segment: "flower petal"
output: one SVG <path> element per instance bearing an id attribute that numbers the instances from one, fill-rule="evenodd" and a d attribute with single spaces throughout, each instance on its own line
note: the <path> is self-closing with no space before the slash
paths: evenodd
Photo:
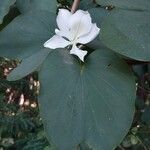
<path id="1" fill-rule="evenodd" d="M 92 26 L 91 17 L 89 13 L 87 12 L 89 11 L 85 11 L 80 10 L 76 11 L 70 18 L 69 23 L 70 30 L 71 32 L 74 36 L 74 38 L 77 38 L 86 34 L 90 31 Z"/>
<path id="2" fill-rule="evenodd" d="M 74 44 L 71 50 L 70 49 L 70 54 L 73 54 L 79 57 L 81 61 L 85 62 L 84 61 L 84 58 L 87 53 L 87 51 L 84 51 L 80 49 L 75 45 Z"/>
<path id="3" fill-rule="evenodd" d="M 52 49 L 60 48 L 64 48 L 69 45 L 70 45 L 70 42 L 66 40 L 60 36 L 56 35 L 53 36 L 53 37 L 46 42 L 44 43 L 44 47 Z"/>
<path id="4" fill-rule="evenodd" d="M 55 33 L 59 36 L 64 37 L 71 41 L 72 37 L 72 36 L 69 31 L 65 32 L 67 31 L 58 30 L 60 29 L 55 29 Z"/>
<path id="5" fill-rule="evenodd" d="M 91 31 L 87 34 L 81 37 L 79 37 L 79 40 L 78 38 L 77 43 L 86 44 L 90 42 L 96 38 L 100 31 L 100 27 L 99 29 L 95 23 L 92 25 Z"/>
<path id="6" fill-rule="evenodd" d="M 59 10 L 56 20 L 57 24 L 59 29 L 65 31 L 69 31 L 68 22 L 69 24 L 69 19 L 72 15 L 72 13 L 66 9 L 59 9 Z"/>

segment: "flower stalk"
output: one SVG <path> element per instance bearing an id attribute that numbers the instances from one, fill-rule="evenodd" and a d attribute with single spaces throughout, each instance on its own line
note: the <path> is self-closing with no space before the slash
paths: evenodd
<path id="1" fill-rule="evenodd" d="M 79 4 L 80 4 L 80 0 L 74 0 L 71 10 L 71 13 L 75 13 L 78 8 Z"/>

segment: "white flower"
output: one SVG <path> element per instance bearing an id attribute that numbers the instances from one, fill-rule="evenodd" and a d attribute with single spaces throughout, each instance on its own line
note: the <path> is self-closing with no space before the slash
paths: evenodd
<path id="1" fill-rule="evenodd" d="M 56 19 L 57 23 L 59 29 L 55 29 L 55 31 L 56 35 L 55 35 L 46 42 L 44 43 L 44 47 L 52 49 L 60 48 L 64 48 L 70 45 L 72 45 L 72 49 L 70 50 L 70 54 L 72 54 L 77 55 L 83 62 L 84 60 L 84 58 L 87 53 L 87 51 L 84 51 L 77 47 L 77 43 L 84 44 L 86 44 L 95 39 L 95 37 L 99 34 L 100 30 L 95 23 L 92 23 L 91 17 L 88 11 L 84 11 L 80 10 L 77 11 L 73 14 L 69 11 L 66 9 L 60 9 L 58 15 Z"/>

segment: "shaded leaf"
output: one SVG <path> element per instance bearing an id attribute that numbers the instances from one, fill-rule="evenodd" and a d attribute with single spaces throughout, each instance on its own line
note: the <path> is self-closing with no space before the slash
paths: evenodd
<path id="1" fill-rule="evenodd" d="M 31 0 L 17 0 L 16 5 L 17 3 L 17 6 L 21 13 L 24 13 L 29 11 L 31 3 Z"/>
<path id="2" fill-rule="evenodd" d="M 97 7 L 96 8 L 92 8 L 88 10 L 91 16 L 92 20 L 92 22 L 97 24 L 97 25 L 101 30 L 101 26 L 106 17 L 110 14 L 110 11 L 109 11 L 103 8 Z M 101 37 L 99 36 L 97 36 L 96 39 L 95 39 L 86 45 L 89 47 L 93 49 L 98 49 L 100 48 L 102 44 L 101 41 Z"/>
<path id="3" fill-rule="evenodd" d="M 114 6 L 120 8 L 126 9 L 139 10 L 150 10 L 150 1 L 148 0 L 96 0 L 97 3 L 104 6 Z"/>
<path id="4" fill-rule="evenodd" d="M 4 28 L 15 18 L 20 15 L 20 14 L 19 10 L 15 7 L 12 7 L 7 15 L 4 17 L 3 22 L 4 23 L 0 24 L 0 31 Z"/>
<path id="5" fill-rule="evenodd" d="M 140 12 L 121 10 L 113 10 L 109 16 L 105 20 L 102 25 L 101 30 L 100 38 L 102 38 L 102 42 L 109 48 L 121 54 L 130 58 L 142 61 L 150 61 L 150 18 L 150 13 L 144 12 Z"/>
<path id="6" fill-rule="evenodd" d="M 30 10 L 44 10 L 56 13 L 57 4 L 57 0 L 17 0 L 17 5 L 19 9 L 22 13 L 28 12 Z"/>
<path id="7" fill-rule="evenodd" d="M 92 8 L 94 8 L 96 6 L 95 2 L 94 4 L 92 0 L 82 0 L 80 3 L 79 7 L 81 8 L 79 9 L 86 10 Z M 72 1 L 72 3 L 73 3 L 73 2 Z"/>
<path id="8" fill-rule="evenodd" d="M 30 11 L 30 12 L 19 16 L 12 21 L 9 25 L 0 32 L 0 55 L 1 57 L 18 58 L 25 58 L 30 56 L 44 48 L 43 46 L 44 42 L 48 40 L 51 36 L 53 36 L 55 28 L 55 22 L 56 22 L 55 18 L 55 14 L 45 11 L 38 11 L 40 12 L 34 11 Z"/>
<path id="9" fill-rule="evenodd" d="M 35 71 L 37 71 L 37 70 L 41 65 L 45 59 L 48 55 L 51 50 L 48 50 L 43 48 L 43 49 L 35 54 L 34 54 L 31 56 L 22 60 L 21 64 L 16 67 L 18 68 L 16 68 L 8 75 L 7 80 L 12 81 L 18 80 L 21 79 L 26 76 Z"/>
<path id="10" fill-rule="evenodd" d="M 69 52 L 65 50 L 56 50 L 48 56 L 39 73 L 39 79 L 41 82 L 41 93 L 39 99 L 40 109 L 43 120 L 48 138 L 52 140 L 60 150 L 74 150 L 77 145 L 83 141 L 88 144 L 89 148 L 97 150 L 107 150 L 114 149 L 122 140 L 128 131 L 131 125 L 134 111 L 135 93 L 135 84 L 133 75 L 127 65 L 109 50 L 105 48 L 103 48 L 92 53 L 87 59 L 86 64 L 81 64 L 69 54 Z"/>
<path id="11" fill-rule="evenodd" d="M 4 16 L 8 13 L 11 5 L 12 5 L 17 1 L 15 0 L 1 0 L 0 3 L 0 25 L 3 21 Z"/>
<path id="12" fill-rule="evenodd" d="M 101 25 L 104 20 L 110 13 L 111 12 L 105 9 L 100 7 L 95 7 L 97 8 L 92 8 L 88 10 L 91 16 L 92 20 L 92 22 L 97 24 L 99 28 L 100 26 L 101 28 Z"/>

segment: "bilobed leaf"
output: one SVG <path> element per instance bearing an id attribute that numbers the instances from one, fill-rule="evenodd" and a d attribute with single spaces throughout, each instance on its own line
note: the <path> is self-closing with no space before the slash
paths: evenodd
<path id="1" fill-rule="evenodd" d="M 37 71 L 37 70 L 41 65 L 46 58 L 50 52 L 52 50 L 44 48 L 43 49 L 35 54 L 34 54 L 31 56 L 22 60 L 21 64 L 19 65 L 8 75 L 7 80 L 9 81 L 13 81 L 21 79 L 31 73 L 35 71 Z"/>
<path id="2" fill-rule="evenodd" d="M 101 26 L 106 17 L 110 14 L 110 11 L 109 11 L 105 9 L 100 7 L 95 7 L 97 8 L 92 8 L 88 10 L 91 16 L 93 24 L 94 23 L 96 23 L 96 24 L 101 30 Z M 101 41 L 101 37 L 99 36 L 97 36 L 96 39 L 95 39 L 86 45 L 89 47 L 93 49 L 97 49 L 102 45 Z"/>
<path id="3" fill-rule="evenodd" d="M 31 0 L 17 0 L 16 5 L 17 3 L 17 6 L 21 13 L 24 13 L 29 11 L 31 3 Z"/>
<path id="4" fill-rule="evenodd" d="M 148 0 L 96 0 L 97 3 L 104 6 L 114 6 L 120 8 L 126 9 L 139 10 L 148 10 L 149 12 L 150 8 L 150 1 Z"/>
<path id="5" fill-rule="evenodd" d="M 133 59 L 144 61 L 150 61 L 150 18 L 150 13 L 141 11 L 135 11 L 117 10 L 113 10 L 109 16 L 105 20 L 102 24 L 100 38 L 101 38 L 103 43 L 109 48 L 123 55 Z"/>
<path id="6" fill-rule="evenodd" d="M 58 50 L 54 51 L 48 56 L 39 73 L 39 79 L 41 82 L 41 91 L 39 101 L 40 109 L 48 138 L 54 142 L 59 150 L 75 150 L 75 147 L 80 143 L 84 142 L 88 144 L 89 148 L 96 150 L 110 150 L 115 148 L 122 140 L 128 131 L 132 122 L 134 112 L 135 92 L 135 83 L 133 75 L 127 65 L 110 51 L 106 48 L 102 48 L 90 54 L 84 64 L 82 64 L 75 59 L 69 53 L 67 50 Z"/>
<path id="7" fill-rule="evenodd" d="M 3 19 L 5 15 L 9 12 L 10 6 L 14 4 L 16 1 L 17 0 L 0 0 L 0 25 L 3 21 Z"/>
<path id="8" fill-rule="evenodd" d="M 92 20 L 92 22 L 97 24 L 99 28 L 100 26 L 101 28 L 101 25 L 104 20 L 110 13 L 111 12 L 105 9 L 100 7 L 95 7 L 97 8 L 92 8 L 88 10 L 91 16 Z"/>
<path id="9" fill-rule="evenodd" d="M 87 10 L 91 8 L 94 8 L 96 4 L 92 2 L 94 1 L 91 0 L 82 0 L 80 3 L 79 8 L 83 10 Z M 72 1 L 72 3 L 73 3 L 73 2 Z"/>
<path id="10" fill-rule="evenodd" d="M 45 41 L 47 41 L 50 37 L 54 35 L 55 26 L 56 18 L 55 14 L 45 11 L 40 10 L 42 11 L 31 11 L 28 13 L 21 15 L 16 18 L 6 27 L 0 33 L 0 55 L 1 57 L 18 58 L 25 58 L 30 56 L 36 53 L 45 47 L 43 45 Z"/>
<path id="11" fill-rule="evenodd" d="M 17 0 L 17 5 L 19 9 L 22 13 L 28 12 L 30 10 L 44 10 L 56 13 L 57 5 L 57 0 Z"/>

